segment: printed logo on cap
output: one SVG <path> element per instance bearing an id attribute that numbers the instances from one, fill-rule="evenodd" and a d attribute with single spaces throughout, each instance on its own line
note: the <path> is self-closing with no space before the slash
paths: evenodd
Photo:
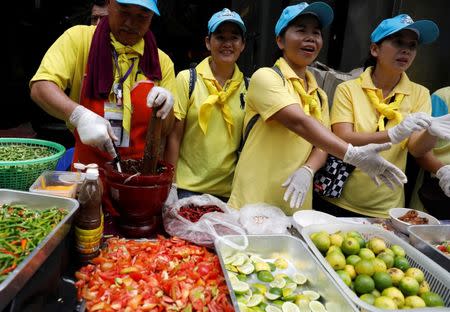
<path id="1" fill-rule="evenodd" d="M 233 16 L 233 13 L 228 9 L 226 8 L 222 10 L 221 15 L 222 16 Z"/>
<path id="2" fill-rule="evenodd" d="M 414 22 L 410 16 L 409 15 L 405 15 L 401 17 L 400 22 L 407 25 L 412 24 Z"/>

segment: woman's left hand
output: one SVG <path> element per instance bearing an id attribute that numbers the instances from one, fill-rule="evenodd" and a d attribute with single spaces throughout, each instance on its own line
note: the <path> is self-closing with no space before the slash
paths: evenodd
<path id="1" fill-rule="evenodd" d="M 311 168 L 307 166 L 303 166 L 294 172 L 282 185 L 282 187 L 287 187 L 283 198 L 286 202 L 290 199 L 290 206 L 292 209 L 301 207 L 306 197 L 306 195 L 312 183 L 314 173 Z"/>

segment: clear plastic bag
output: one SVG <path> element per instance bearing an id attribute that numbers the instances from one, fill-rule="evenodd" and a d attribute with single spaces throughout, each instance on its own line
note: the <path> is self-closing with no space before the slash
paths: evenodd
<path id="1" fill-rule="evenodd" d="M 250 234 L 254 234 L 258 235 L 263 234 L 288 234 L 287 228 L 291 226 L 291 221 L 280 208 L 263 203 L 259 204 L 252 204 L 246 205 L 240 209 L 239 221 L 245 230 Z"/>
<path id="2" fill-rule="evenodd" d="M 248 242 L 245 231 L 239 223 L 239 212 L 231 209 L 223 202 L 215 197 L 207 194 L 197 196 L 193 196 L 176 201 L 174 204 L 163 207 L 163 220 L 165 231 L 172 236 L 176 236 L 202 246 L 213 247 L 215 239 L 220 239 L 233 248 L 242 250 L 248 247 Z M 184 206 L 192 204 L 196 206 L 215 205 L 224 212 L 212 212 L 206 213 L 196 222 L 192 222 L 180 215 L 180 209 Z M 225 235 L 242 235 L 242 244 L 237 244 L 233 242 L 229 241 L 222 237 Z"/>

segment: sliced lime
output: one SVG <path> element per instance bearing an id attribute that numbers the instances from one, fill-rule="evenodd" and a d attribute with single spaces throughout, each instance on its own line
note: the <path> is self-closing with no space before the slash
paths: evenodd
<path id="1" fill-rule="evenodd" d="M 249 260 L 248 256 L 246 254 L 242 253 L 237 253 L 234 260 L 231 264 L 234 266 L 240 266 L 242 265 Z"/>
<path id="2" fill-rule="evenodd" d="M 277 268 L 280 269 L 287 269 L 288 267 L 288 262 L 283 258 L 277 258 L 274 263 Z"/>
<path id="3" fill-rule="evenodd" d="M 236 267 L 230 264 L 226 264 L 225 267 L 226 270 L 230 272 L 234 272 L 237 273 L 238 271 Z"/>
<path id="4" fill-rule="evenodd" d="M 257 306 L 261 303 L 263 302 L 264 298 L 263 296 L 259 294 L 254 294 L 256 295 L 251 296 L 247 303 L 247 307 L 253 307 Z"/>
<path id="5" fill-rule="evenodd" d="M 239 280 L 236 274 L 232 272 L 227 271 L 228 276 L 231 284 L 233 284 L 239 282 Z"/>
<path id="6" fill-rule="evenodd" d="M 265 309 L 266 312 L 282 312 L 282 310 L 281 309 L 277 307 L 272 305 L 268 305 Z"/>
<path id="7" fill-rule="evenodd" d="M 295 304 L 291 302 L 285 302 L 282 306 L 282 311 L 285 312 L 300 312 L 300 311 L 299 307 Z"/>
<path id="8" fill-rule="evenodd" d="M 286 284 L 286 280 L 282 277 L 275 277 L 273 281 L 269 283 L 271 284 L 268 284 L 272 287 L 282 288 L 285 287 Z"/>
<path id="9" fill-rule="evenodd" d="M 312 312 L 327 312 L 326 308 L 325 308 L 321 302 L 317 301 L 312 301 L 309 303 L 309 307 Z"/>
<path id="10" fill-rule="evenodd" d="M 256 272 L 263 271 L 270 271 L 270 267 L 268 263 L 266 262 L 253 262 L 255 267 Z"/>
<path id="11" fill-rule="evenodd" d="M 267 289 L 266 285 L 259 283 L 256 283 L 252 284 L 252 290 L 253 288 L 255 293 L 259 293 L 264 295 L 267 291 Z"/>
<path id="12" fill-rule="evenodd" d="M 247 275 L 243 274 L 238 274 L 237 276 L 238 280 L 243 281 L 244 281 L 244 282 L 248 280 L 248 279 Z"/>
<path id="13" fill-rule="evenodd" d="M 247 282 L 238 281 L 238 282 L 232 284 L 233 291 L 237 294 L 243 294 L 249 291 L 250 289 L 249 284 L 245 283 Z"/>
<path id="14" fill-rule="evenodd" d="M 307 308 L 309 311 L 309 304 L 311 300 L 310 301 L 309 297 L 303 294 L 297 294 L 296 296 L 295 303 L 301 308 Z"/>
<path id="15" fill-rule="evenodd" d="M 273 272 L 276 270 L 276 267 L 274 263 L 270 262 L 268 263 L 270 267 L 270 271 Z"/>
<path id="16" fill-rule="evenodd" d="M 260 271 L 257 273 L 257 277 L 260 281 L 267 282 L 271 282 L 275 279 L 274 278 L 271 272 L 267 271 Z"/>
<path id="17" fill-rule="evenodd" d="M 279 298 L 280 298 L 280 294 L 275 294 L 270 292 L 266 292 L 264 295 L 267 299 L 271 300 L 275 300 Z"/>
<path id="18" fill-rule="evenodd" d="M 249 258 L 252 262 L 256 263 L 257 262 L 264 262 L 266 261 L 259 256 L 255 254 L 251 254 Z"/>
<path id="19" fill-rule="evenodd" d="M 249 310 L 244 303 L 240 302 L 238 302 L 238 307 L 240 312 L 247 312 Z"/>
<path id="20" fill-rule="evenodd" d="M 231 264 L 234 260 L 235 262 L 236 256 L 236 254 L 233 255 L 228 257 L 227 256 L 224 260 L 224 264 Z"/>
<path id="21" fill-rule="evenodd" d="M 292 279 L 296 284 L 301 285 L 305 284 L 307 281 L 307 280 L 306 276 L 300 273 L 295 273 L 292 278 Z"/>
<path id="22" fill-rule="evenodd" d="M 242 273 L 247 275 L 253 273 L 253 272 L 255 269 L 254 265 L 250 262 L 247 262 L 242 265 L 238 266 L 237 265 L 237 270 Z"/>
<path id="23" fill-rule="evenodd" d="M 311 301 L 316 300 L 320 298 L 320 294 L 314 291 L 310 290 L 307 290 L 303 291 L 303 294 L 307 296 Z"/>
<path id="24" fill-rule="evenodd" d="M 293 291 L 297 289 L 297 284 L 293 282 L 290 282 L 286 283 L 286 284 L 284 288 L 289 289 Z"/>

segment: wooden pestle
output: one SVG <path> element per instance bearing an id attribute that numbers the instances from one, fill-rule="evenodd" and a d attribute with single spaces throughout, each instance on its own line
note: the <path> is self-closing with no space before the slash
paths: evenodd
<path id="1" fill-rule="evenodd" d="M 143 166 L 142 175 L 155 175 L 157 172 L 157 165 L 159 158 L 160 143 L 161 139 L 162 123 L 162 119 L 156 116 L 159 107 L 153 107 L 152 112 L 152 116 L 149 121 L 149 125 L 147 129 L 145 146 L 143 160 Z"/>

